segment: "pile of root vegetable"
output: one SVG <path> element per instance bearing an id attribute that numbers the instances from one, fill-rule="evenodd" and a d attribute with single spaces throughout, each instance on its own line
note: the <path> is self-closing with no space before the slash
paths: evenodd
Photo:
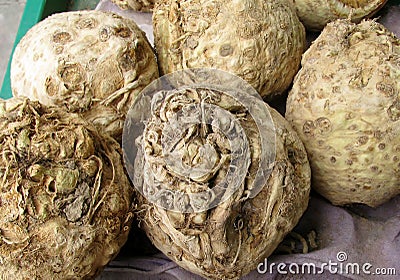
<path id="1" fill-rule="evenodd" d="M 125 254 L 140 255 L 144 232 L 153 246 L 185 270 L 208 279 L 240 279 L 255 269 L 277 250 L 287 249 L 291 237 L 307 242 L 293 230 L 309 206 L 310 194 L 320 195 L 333 206 L 343 208 L 356 204 L 377 207 L 400 195 L 400 39 L 372 16 L 389 4 L 382 0 L 367 1 L 261 0 L 160 0 L 156 1 L 112 0 L 120 8 L 152 13 L 154 46 L 135 22 L 116 13 L 95 10 L 58 13 L 43 20 L 30 29 L 16 47 L 11 64 L 12 99 L 0 101 L 0 279 L 94 279 L 126 247 Z M 318 250 L 318 232 L 311 232 L 308 237 L 310 249 Z"/>

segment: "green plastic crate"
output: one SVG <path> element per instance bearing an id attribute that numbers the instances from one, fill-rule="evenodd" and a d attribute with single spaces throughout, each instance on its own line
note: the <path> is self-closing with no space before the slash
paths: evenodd
<path id="1" fill-rule="evenodd" d="M 27 0 L 14 43 L 14 46 L 9 60 L 7 69 L 5 74 L 0 93 L 0 98 L 7 99 L 13 96 L 12 95 L 10 80 L 10 72 L 11 58 L 13 54 L 15 46 L 19 43 L 20 40 L 33 25 L 52 14 L 66 11 L 71 10 L 94 9 L 99 0 L 80 0 L 82 1 L 75 0 L 69 1 L 71 0 Z"/>

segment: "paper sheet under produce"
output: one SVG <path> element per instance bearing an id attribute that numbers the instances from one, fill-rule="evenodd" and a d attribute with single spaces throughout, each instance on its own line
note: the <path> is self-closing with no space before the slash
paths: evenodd
<path id="1" fill-rule="evenodd" d="M 318 195 L 312 194 L 308 209 L 293 232 L 305 236 L 314 230 L 316 234 L 316 241 L 318 248 L 307 253 L 284 254 L 280 253 L 275 253 L 259 265 L 257 269 L 245 276 L 242 280 L 275 279 L 377 279 L 391 280 L 400 279 L 400 196 L 396 197 L 387 203 L 375 209 L 364 206 L 352 206 L 351 208 L 335 207 Z M 109 264 L 104 271 L 97 279 L 108 280 L 116 279 L 121 280 L 129 279 L 152 280 L 173 280 L 188 279 L 199 280 L 204 279 L 179 267 L 160 252 L 150 256 L 131 256 L 127 253 L 118 255 L 116 259 Z M 109 1 L 102 0 L 96 9 L 101 10 L 113 11 L 124 16 L 132 18 L 146 33 L 150 42 L 153 43 L 153 36 L 151 22 L 151 14 L 120 10 L 117 6 Z M 389 5 L 379 15 L 378 21 L 400 37 L 400 4 Z"/>
<path id="2" fill-rule="evenodd" d="M 294 230 L 298 234 L 305 236 L 312 230 L 317 233 L 318 248 L 310 253 L 284 254 L 274 254 L 260 264 L 258 268 L 242 278 L 243 280 L 302 279 L 357 279 L 375 279 L 394 280 L 400 278 L 400 196 L 376 209 L 360 206 L 349 209 L 334 206 L 319 196 L 313 194 L 308 209 Z M 109 264 L 98 278 L 100 280 L 124 279 L 157 280 L 163 279 L 170 280 L 188 279 L 199 280 L 204 279 L 179 267 L 165 256 L 160 253 L 150 256 L 140 256 L 132 257 L 125 253 L 119 256 Z"/>

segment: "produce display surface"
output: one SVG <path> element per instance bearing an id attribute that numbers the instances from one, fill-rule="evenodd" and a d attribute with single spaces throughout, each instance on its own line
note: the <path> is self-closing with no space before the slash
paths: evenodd
<path id="1" fill-rule="evenodd" d="M 146 235 L 134 222 L 126 243 L 118 254 L 104 269 L 96 278 L 104 280 L 125 279 L 166 279 L 170 280 L 191 279 L 205 279 L 199 274 L 211 279 L 236 279 L 234 272 L 240 274 L 243 269 L 247 274 L 239 279 L 245 280 L 260 279 L 339 279 L 343 280 L 352 279 L 383 279 L 394 280 L 400 278 L 400 195 L 395 196 L 389 200 L 384 197 L 390 192 L 380 193 L 383 198 L 371 196 L 367 199 L 359 198 L 363 203 L 347 204 L 347 200 L 354 191 L 349 190 L 350 194 L 344 194 L 343 203 L 327 200 L 330 194 L 324 197 L 312 190 L 307 209 L 302 201 L 289 196 L 288 201 L 296 201 L 296 208 L 292 205 L 284 204 L 281 211 L 299 211 L 290 215 L 285 222 L 281 221 L 289 229 L 291 222 L 297 224 L 268 258 L 259 260 L 258 266 L 250 272 L 246 271 L 247 265 L 246 252 L 252 252 L 248 256 L 258 256 L 255 252 L 257 248 L 245 247 L 252 243 L 237 244 L 235 238 L 241 239 L 246 233 L 241 232 L 240 219 L 232 221 L 235 229 L 232 233 L 220 232 L 217 227 L 213 231 L 216 236 L 228 235 L 233 244 L 219 244 L 213 240 L 208 243 L 202 239 L 204 248 L 199 249 L 191 243 L 183 233 L 174 229 L 167 228 L 170 224 L 162 222 L 179 220 L 178 215 L 173 216 L 158 208 L 148 206 L 146 202 L 139 200 L 143 207 L 138 215 L 142 222 L 146 222 L 144 229 L 156 234 L 149 239 Z M 27 0 L 26 7 L 17 36 L 16 43 L 38 22 L 53 14 L 67 11 L 94 10 L 112 11 L 135 20 L 139 27 L 144 31 L 151 45 L 165 43 L 154 35 L 153 31 L 150 13 L 131 12 L 120 7 L 127 7 L 128 3 L 145 7 L 153 2 L 143 1 L 101 0 L 63 1 L 55 0 L 41 1 L 39 5 L 37 1 Z M 286 107 L 294 103 L 295 97 L 289 95 L 290 102 L 286 103 L 285 94 L 272 103 L 277 110 L 270 109 L 266 123 L 273 121 L 276 125 L 278 149 L 277 155 L 281 154 L 282 162 L 295 161 L 297 165 L 294 171 L 284 173 L 283 178 L 287 177 L 301 185 L 303 195 L 308 194 L 307 179 L 306 157 L 302 154 L 304 149 L 297 138 L 277 111 L 284 115 Z M 208 268 L 207 252 L 203 257 L 200 252 L 208 246 L 216 246 L 221 245 L 222 251 L 227 247 L 237 247 L 242 248 L 242 252 L 230 256 L 229 260 L 239 261 L 235 268 L 229 267 L 228 259 L 219 270 L 214 267 Z M 377 21 L 383 24 L 396 35 L 400 37 L 400 0 L 389 0 L 381 11 L 375 15 Z M 320 118 L 312 122 L 306 121 L 307 126 L 300 121 L 296 125 L 304 131 L 302 137 L 311 137 L 317 135 L 313 148 L 318 151 L 318 147 L 323 145 L 317 139 L 326 139 L 324 133 L 330 129 L 330 122 Z M 180 94 L 180 99 L 169 101 L 168 94 L 173 97 L 174 90 L 165 91 L 166 96 L 158 100 L 168 114 L 174 110 L 169 107 L 182 106 L 193 93 L 198 90 L 195 86 Z M 312 70 L 306 69 L 295 78 L 294 83 L 296 94 L 303 97 L 306 86 L 310 86 L 307 90 L 313 90 L 308 79 Z M 267 208 L 274 208 L 267 203 L 274 203 L 268 201 L 274 195 L 261 192 L 261 196 L 252 203 L 259 205 L 266 205 L 264 210 L 248 215 L 258 223 L 263 223 L 256 219 L 258 215 L 269 213 Z M 328 47 L 328 54 L 324 54 L 324 43 L 317 40 L 314 49 L 326 56 L 336 73 L 323 69 L 331 77 L 342 69 L 340 64 L 334 65 L 335 59 L 329 60 L 333 52 Z M 0 94 L 0 98 L 7 99 L 12 97 L 10 81 L 10 72 L 8 69 Z M 224 99 L 207 104 L 222 106 L 236 112 L 240 106 L 228 98 L 229 106 Z M 170 23 L 174 20 L 172 11 L 168 16 L 171 22 L 166 23 L 159 19 L 158 30 L 162 32 L 171 27 Z M 249 122 L 243 130 L 237 129 L 239 136 L 252 130 L 252 121 L 257 122 L 256 118 L 252 115 Z M 155 125 L 162 125 L 165 120 L 161 113 L 152 116 L 151 122 Z M 399 97 L 394 99 L 393 110 L 388 113 L 396 114 L 396 121 L 400 114 L 400 106 L 396 101 Z M 307 54 L 302 62 L 303 68 L 308 62 L 311 69 L 313 65 L 312 54 Z M 308 45 L 321 34 L 315 31 L 307 35 Z M 197 45 L 189 46 L 186 52 L 187 58 L 186 63 L 191 62 L 191 50 L 197 49 Z M 140 155 L 149 161 L 142 164 L 156 164 L 152 154 Z M 304 115 L 312 113 L 299 112 L 300 116 L 289 116 L 294 123 Z M 390 193 L 398 193 L 399 184 L 394 180 L 394 185 L 391 189 Z M 368 201 L 378 199 L 377 207 L 371 207 L 366 205 Z M 363 84 L 363 75 L 350 80 L 355 83 Z M 326 165 L 337 163 L 335 157 L 329 155 Z M 365 34 L 376 27 L 367 26 L 365 31 L 362 27 L 360 33 Z M 386 94 L 392 96 L 387 87 L 383 89 L 379 85 L 375 86 Z M 179 255 L 168 255 L 169 251 L 182 249 Z M 265 239 L 258 242 L 258 245 L 269 248 Z M 327 178 L 331 184 L 335 179 L 336 173 Z M 216 208 L 225 215 L 231 215 L 228 210 L 223 210 Z M 341 189 L 342 182 L 338 180 L 335 189 Z M 299 174 L 302 169 L 303 178 L 295 178 L 295 174 Z M 337 27 L 345 34 L 348 27 Z M 206 96 L 213 96 L 216 92 L 214 88 Z M 255 227 L 247 226 L 248 231 L 256 231 Z M 306 77 L 304 84 L 299 82 L 300 77 Z M 132 122 L 135 117 L 128 114 L 128 119 Z M 257 104 L 262 99 L 253 99 L 253 103 Z M 378 142 L 382 150 L 389 149 Z M 278 238 L 280 237 L 264 235 L 265 238 Z M 197 254 L 201 257 L 191 259 L 192 255 Z M 388 67 L 384 65 L 380 71 L 384 72 Z M 400 46 L 393 43 L 392 48 L 400 48 Z M 395 154 L 396 150 L 389 156 L 398 158 Z M 397 89 L 400 90 L 400 81 L 397 81 Z M 389 114 L 388 122 L 395 117 Z M 325 165 L 317 163 L 317 169 Z M 330 35 L 319 40 L 328 40 Z M 306 109 L 311 108 L 312 104 L 307 104 Z M 280 184 L 273 181 L 270 186 Z M 353 40 L 361 39 L 361 34 Z M 394 172 L 391 177 L 399 177 Z M 159 17 L 163 17 L 164 13 L 160 12 Z M 145 140 L 141 145 L 149 144 Z M 145 210 L 151 211 L 151 217 Z M 355 55 L 355 62 L 360 56 Z M 318 89 L 321 96 L 323 89 Z M 192 214 L 198 219 L 205 219 Z M 159 138 L 166 136 L 160 133 Z M 366 173 L 377 171 L 372 169 Z M 368 205 L 376 206 L 375 202 Z M 171 45 L 177 42 L 173 39 Z M 334 46 L 332 42 L 326 45 Z M 362 50 L 369 49 L 367 45 Z M 182 172 L 174 170 L 175 174 Z M 223 92 L 224 87 L 218 88 Z M 177 132 L 171 131 L 172 136 Z M 251 153 L 251 157 L 258 156 Z M 185 230 L 199 230 L 190 228 Z M 225 273 L 218 276 L 218 272 Z M 166 54 L 165 60 L 170 57 Z M 143 9 L 148 12 L 148 7 Z M 229 51 L 227 46 L 224 51 Z M 334 135 L 333 139 L 340 136 Z M 199 181 L 206 180 L 202 177 Z M 331 103 L 325 106 L 333 106 Z M 396 127 L 390 129 L 396 131 Z M 281 172 L 274 169 L 273 172 Z M 209 252 L 210 256 L 215 253 Z M 387 145 L 397 145 L 391 143 Z M 361 144 L 357 142 L 356 146 Z"/>

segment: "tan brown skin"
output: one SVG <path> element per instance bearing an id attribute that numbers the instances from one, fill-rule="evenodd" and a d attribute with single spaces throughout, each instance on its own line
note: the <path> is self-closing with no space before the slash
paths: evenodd
<path id="1" fill-rule="evenodd" d="M 127 239 L 135 208 L 133 201 L 133 189 L 123 168 L 121 149 L 118 143 L 109 136 L 100 136 L 95 127 L 78 116 L 55 107 L 49 107 L 24 99 L 15 98 L 0 102 L 0 141 L 1 145 L 0 172 L 1 183 L 0 196 L 0 254 L 1 260 L 0 279 L 92 279 L 101 272 L 104 266 L 115 257 Z"/>
<path id="2" fill-rule="evenodd" d="M 269 109 L 276 129 L 276 156 L 272 173 L 267 182 L 255 197 L 251 198 L 247 195 L 251 189 L 260 157 L 260 144 L 254 120 L 247 114 L 240 114 L 239 120 L 250 140 L 251 146 L 251 162 L 246 179 L 238 190 L 224 202 L 209 210 L 192 213 L 181 213 L 167 210 L 150 202 L 142 196 L 139 197 L 138 210 L 140 224 L 156 247 L 179 265 L 188 270 L 209 279 L 237 279 L 255 269 L 260 262 L 270 255 L 282 240 L 286 234 L 292 230 L 307 207 L 310 188 L 310 169 L 304 147 L 297 135 L 283 117 L 273 109 Z M 172 172 L 163 165 L 155 169 L 161 174 L 160 181 L 166 180 L 171 183 L 168 188 L 179 189 L 189 181 L 174 177 Z M 154 142 L 151 146 L 144 144 L 146 154 L 145 158 L 151 166 L 158 164 L 157 155 L 160 148 Z M 224 179 L 226 168 L 222 167 L 214 176 L 205 182 L 201 181 L 198 187 L 205 186 L 212 188 L 220 180 Z M 240 106 L 232 100 L 221 98 L 221 102 L 216 104 L 222 108 L 238 113 Z M 156 127 L 161 124 L 154 119 L 155 123 L 150 122 L 143 139 L 147 139 L 147 135 L 153 135 L 159 131 Z M 223 146 L 223 137 L 217 137 L 219 145 Z M 204 139 L 209 139 L 211 135 L 203 135 Z M 188 144 L 193 142 L 190 138 L 185 140 Z M 198 132 L 192 137 L 198 137 L 202 132 Z M 191 182 L 191 187 L 197 184 L 195 180 Z M 223 148 L 218 156 L 223 156 Z M 147 169 L 143 172 L 152 172 Z"/>
<path id="3" fill-rule="evenodd" d="M 335 205 L 342 205 L 354 203 L 360 203 L 375 207 L 380 205 L 400 193 L 398 174 L 400 170 L 399 160 L 400 156 L 400 104 L 398 94 L 400 87 L 400 40 L 391 33 L 382 25 L 374 21 L 364 21 L 357 25 L 345 20 L 339 20 L 328 24 L 303 57 L 301 69 L 297 75 L 287 101 L 286 116 L 303 141 L 308 153 L 313 175 L 313 187 Z"/>
<path id="4" fill-rule="evenodd" d="M 350 17 L 353 22 L 360 22 L 362 19 L 371 17 L 383 7 L 388 0 L 313 0 L 293 0 L 298 16 L 306 28 L 313 31 L 320 31 L 325 27 L 327 23 L 339 19 L 346 19 Z"/>
<path id="5" fill-rule="evenodd" d="M 154 4 L 156 0 L 110 0 L 124 10 L 130 9 L 130 10 L 142 12 L 152 12 L 154 7 Z"/>
<path id="6" fill-rule="evenodd" d="M 96 125 L 102 132 L 110 134 L 117 139 L 121 137 L 122 129 L 126 114 L 136 97 L 145 86 L 158 77 L 158 68 L 155 55 L 145 35 L 133 21 L 108 12 L 92 11 L 75 11 L 55 14 L 37 24 L 27 32 L 18 45 L 12 58 L 11 73 L 11 84 L 14 96 L 25 96 L 48 105 L 56 105 L 66 108 L 69 112 L 80 113 L 85 118 Z"/>
<path id="7" fill-rule="evenodd" d="M 153 13 L 153 18 L 155 45 L 161 73 L 166 74 L 175 71 L 190 68 L 215 68 L 230 72 L 244 79 L 256 89 L 263 98 L 272 99 L 286 90 L 289 86 L 298 68 L 305 45 L 305 29 L 299 21 L 291 2 L 284 0 L 265 1 L 261 0 L 226 1 L 202 0 L 189 1 L 185 0 L 161 0 L 156 3 Z"/>

